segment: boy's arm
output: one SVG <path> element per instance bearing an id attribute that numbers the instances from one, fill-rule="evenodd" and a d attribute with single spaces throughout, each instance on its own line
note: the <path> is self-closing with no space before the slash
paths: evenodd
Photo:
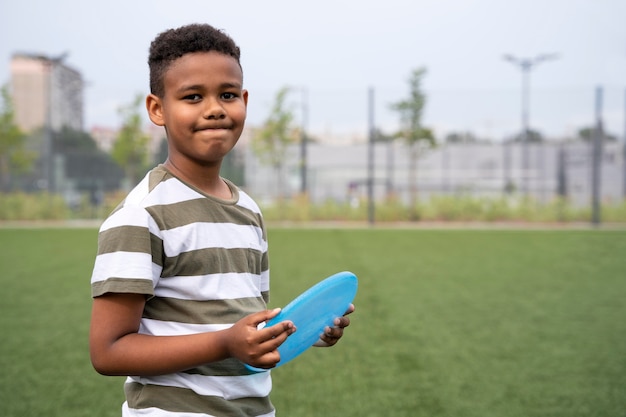
<path id="1" fill-rule="evenodd" d="M 203 364 L 234 357 L 255 367 L 268 368 L 274 367 L 281 357 L 276 349 L 296 330 L 293 323 L 288 321 L 257 331 L 257 325 L 275 316 L 279 310 L 267 310 L 247 316 L 236 323 L 230 328 L 222 331 L 176 336 L 153 336 L 138 333 L 141 318 L 146 298 L 139 294 L 126 294 L 110 293 L 94 299 L 93 303 L 90 332 L 90 353 L 93 366 L 100 373 L 107 375 L 157 375 L 183 371 Z"/>

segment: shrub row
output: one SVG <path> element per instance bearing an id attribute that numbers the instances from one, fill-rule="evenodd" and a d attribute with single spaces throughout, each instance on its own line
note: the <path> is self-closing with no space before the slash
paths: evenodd
<path id="1" fill-rule="evenodd" d="M 564 199 L 556 199 L 548 203 L 540 203 L 532 199 L 512 196 L 496 198 L 464 196 L 435 196 L 426 201 L 420 202 L 414 207 L 409 207 L 396 200 L 375 203 L 373 210 L 375 222 L 439 221 L 460 222 L 590 222 L 592 215 L 590 207 L 577 207 Z M 305 198 L 299 197 L 263 207 L 264 217 L 269 221 L 290 221 L 294 222 L 311 221 L 368 221 L 370 208 L 366 201 L 343 203 L 329 200 L 321 204 L 311 205 Z M 601 209 L 601 217 L 604 222 L 626 223 L 626 200 L 619 202 L 605 202 Z"/>
<path id="2" fill-rule="evenodd" d="M 531 199 L 512 196 L 495 198 L 464 196 L 435 196 L 426 201 L 422 201 L 414 207 L 409 207 L 397 200 L 390 200 L 383 202 L 376 202 L 373 210 L 376 222 L 437 221 L 476 222 L 591 222 L 591 209 L 587 207 L 576 207 L 563 199 L 556 199 L 546 204 L 541 204 Z M 0 221 L 36 220 L 103 219 L 124 197 L 123 193 L 108 193 L 101 204 L 97 206 L 92 205 L 87 197 L 83 198 L 76 204 L 70 207 L 61 196 L 44 193 L 1 193 L 0 198 Z M 268 221 L 307 222 L 332 221 L 367 221 L 371 212 L 366 201 L 360 200 L 348 202 L 326 201 L 320 204 L 312 204 L 304 195 L 263 206 L 264 218 Z M 602 207 L 601 217 L 604 222 L 626 223 L 626 200 L 619 202 L 605 202 Z"/>

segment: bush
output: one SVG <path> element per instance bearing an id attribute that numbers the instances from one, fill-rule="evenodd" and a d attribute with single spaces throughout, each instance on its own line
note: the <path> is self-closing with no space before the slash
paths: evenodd
<path id="1" fill-rule="evenodd" d="M 591 221 L 591 209 L 587 207 L 575 207 L 568 200 L 560 198 L 544 203 L 529 198 L 512 195 L 493 198 L 466 195 L 448 196 L 435 195 L 411 208 L 398 199 L 393 197 L 375 203 L 375 221 L 384 223 L 418 221 L 479 222 L 541 222 L 558 223 Z M 32 221 L 38 220 L 103 219 L 126 197 L 124 192 L 107 193 L 101 204 L 94 206 L 86 194 L 76 205 L 69 206 L 60 195 L 44 193 L 18 193 L 0 194 L 0 220 L 11 221 L 27 220 Z M 262 206 L 265 220 L 271 222 L 368 222 L 368 202 L 364 199 L 347 201 L 340 201 L 329 199 L 319 204 L 314 204 L 305 196 L 301 195 Z M 626 200 L 617 202 L 604 201 L 601 210 L 601 221 L 611 223 L 626 223 Z"/>
<path id="2" fill-rule="evenodd" d="M 569 222 L 589 222 L 591 218 L 590 207 L 575 207 L 568 200 L 560 198 L 544 203 L 526 197 L 508 196 L 494 198 L 466 196 L 433 196 L 427 201 L 422 201 L 412 208 L 393 198 L 375 204 L 375 222 L 440 221 L 469 222 L 546 222 L 550 223 Z M 290 200 L 284 200 L 279 204 L 265 205 L 262 210 L 267 221 L 297 222 L 318 221 L 368 221 L 368 203 L 364 200 L 349 202 L 339 202 L 335 200 L 329 200 L 313 206 L 307 198 L 300 196 Z M 602 208 L 602 222 L 626 222 L 626 201 L 619 203 L 605 202 Z"/>
<path id="3" fill-rule="evenodd" d="M 77 204 L 70 206 L 61 195 L 44 192 L 36 193 L 12 192 L 14 193 L 0 193 L 0 221 L 30 221 L 53 220 L 90 219 L 103 219 L 115 208 L 124 197 L 122 193 L 111 193 L 106 195 L 101 205 L 93 205 L 87 195 L 83 196 Z"/>
<path id="4" fill-rule="evenodd" d="M 58 195 L 46 193 L 40 193 L 28 194 L 19 192 L 17 193 L 3 193 L 0 202 L 0 220 L 55 220 L 68 218 L 69 214 L 69 210 L 63 199 Z"/>

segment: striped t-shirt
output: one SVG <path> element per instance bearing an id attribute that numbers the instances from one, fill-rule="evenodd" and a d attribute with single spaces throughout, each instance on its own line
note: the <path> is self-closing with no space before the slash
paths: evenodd
<path id="1" fill-rule="evenodd" d="M 232 200 L 222 200 L 208 195 L 175 177 L 160 165 L 148 173 L 100 227 L 98 249 L 91 281 L 93 298 L 108 293 L 138 293 L 148 296 L 138 332 L 151 335 L 179 335 L 222 330 L 231 326 L 246 315 L 265 309 L 269 296 L 269 268 L 266 233 L 259 208 L 248 195 L 227 181 L 232 193 Z M 269 399 L 271 384 L 270 372 L 249 373 L 240 361 L 232 358 L 173 374 L 152 377 L 128 376 L 125 385 L 126 402 L 123 407 L 123 416 L 178 416 L 182 415 L 207 416 L 274 416 L 274 409 Z"/>

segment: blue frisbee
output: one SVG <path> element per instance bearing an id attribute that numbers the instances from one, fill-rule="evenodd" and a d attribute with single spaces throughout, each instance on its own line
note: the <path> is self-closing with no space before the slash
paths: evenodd
<path id="1" fill-rule="evenodd" d="M 271 326 L 286 320 L 290 320 L 295 324 L 297 331 L 288 337 L 284 343 L 277 348 L 281 358 L 276 367 L 286 364 L 301 354 L 315 343 L 323 333 L 326 326 L 333 327 L 335 318 L 343 316 L 354 299 L 357 291 L 358 283 L 357 277 L 353 273 L 345 271 L 333 275 L 321 281 L 304 292 L 288 304 L 273 318 L 267 321 L 264 327 Z M 257 368 L 246 364 L 246 368 L 251 371 L 258 372 L 268 371 L 268 369 Z"/>

